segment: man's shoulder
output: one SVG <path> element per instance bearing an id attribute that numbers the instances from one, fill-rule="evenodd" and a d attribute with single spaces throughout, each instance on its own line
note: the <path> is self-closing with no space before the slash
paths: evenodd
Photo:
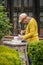
<path id="1" fill-rule="evenodd" d="M 30 22 L 36 22 L 36 19 L 35 18 L 31 18 Z"/>
<path id="2" fill-rule="evenodd" d="M 29 25 L 31 25 L 36 24 L 36 20 L 33 18 L 32 17 L 29 23 Z"/>

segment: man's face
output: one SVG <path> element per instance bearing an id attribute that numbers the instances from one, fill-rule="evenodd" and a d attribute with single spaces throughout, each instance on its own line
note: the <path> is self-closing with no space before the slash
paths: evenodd
<path id="1" fill-rule="evenodd" d="M 22 20 L 23 25 L 24 24 L 27 24 L 27 19 L 26 18 Z"/>

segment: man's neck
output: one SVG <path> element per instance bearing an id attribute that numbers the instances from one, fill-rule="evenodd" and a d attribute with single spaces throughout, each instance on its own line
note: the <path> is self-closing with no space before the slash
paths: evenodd
<path id="1" fill-rule="evenodd" d="M 33 17 L 27 17 L 27 24 L 31 19 Z"/>

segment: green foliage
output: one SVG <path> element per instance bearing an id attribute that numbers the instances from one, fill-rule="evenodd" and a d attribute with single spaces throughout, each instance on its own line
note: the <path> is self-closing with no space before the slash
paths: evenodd
<path id="1" fill-rule="evenodd" d="M 12 50 L 11 48 L 4 46 L 0 46 L 0 65 L 21 65 L 21 61 L 19 57 L 19 53 L 15 50 Z"/>
<path id="2" fill-rule="evenodd" d="M 38 41 L 40 42 L 30 43 L 28 46 L 28 54 L 30 57 L 32 61 L 32 65 L 43 65 L 43 41 Z"/>
<path id="3" fill-rule="evenodd" d="M 11 31 L 12 25 L 9 21 L 9 17 L 8 19 L 6 9 L 5 7 L 0 5 L 0 39 L 5 35 L 11 34 Z"/>

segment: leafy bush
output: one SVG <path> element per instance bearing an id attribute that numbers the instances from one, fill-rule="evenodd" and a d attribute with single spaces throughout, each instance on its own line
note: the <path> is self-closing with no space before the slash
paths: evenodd
<path id="1" fill-rule="evenodd" d="M 37 42 L 29 44 L 28 49 L 28 54 L 30 57 L 32 61 L 32 65 L 43 65 L 43 41 L 38 41 L 40 42 Z"/>
<path id="2" fill-rule="evenodd" d="M 9 17 L 8 19 L 6 9 L 4 6 L 0 5 L 0 39 L 5 35 L 11 34 L 11 31 L 12 25 L 9 21 Z"/>
<path id="3" fill-rule="evenodd" d="M 20 60 L 18 52 L 16 50 L 12 50 L 11 48 L 4 46 L 0 46 L 0 65 L 21 65 L 21 60 Z"/>

